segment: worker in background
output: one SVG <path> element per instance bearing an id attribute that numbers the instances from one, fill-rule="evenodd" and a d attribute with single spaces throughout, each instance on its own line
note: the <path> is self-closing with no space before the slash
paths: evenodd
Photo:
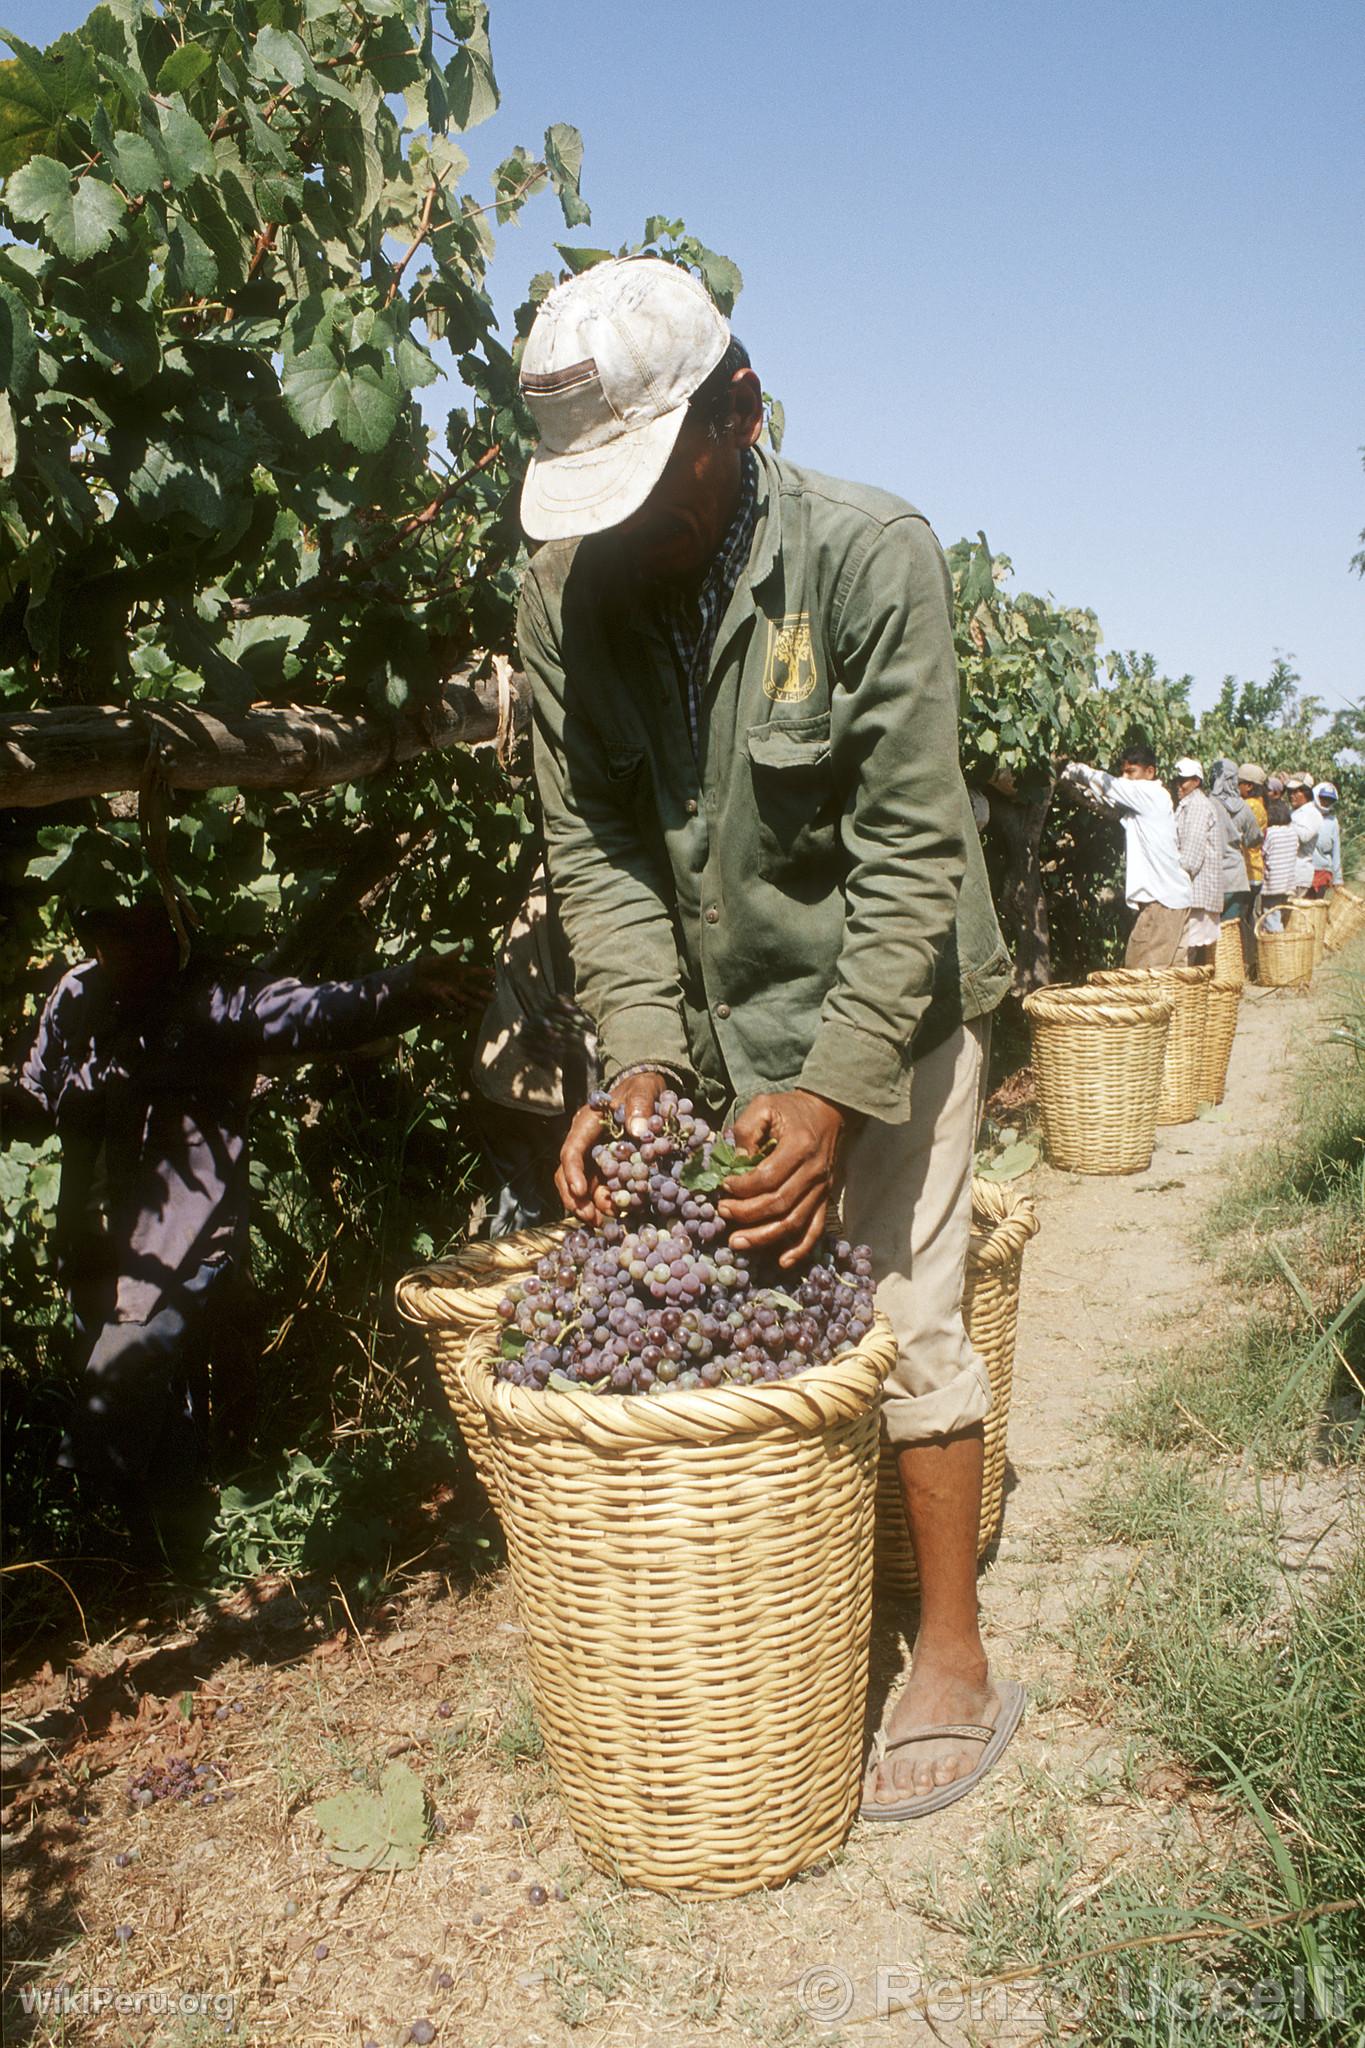
<path id="1" fill-rule="evenodd" d="M 1179 800 L 1174 813 L 1180 860 L 1191 881 L 1191 913 L 1186 945 L 1187 964 L 1195 966 L 1211 963 L 1217 943 L 1224 901 L 1222 835 L 1216 808 L 1204 788 L 1202 764 L 1191 757 L 1182 757 L 1174 766 Z"/>
<path id="2" fill-rule="evenodd" d="M 1127 967 L 1165 969 L 1184 962 L 1192 897 L 1191 878 L 1181 863 L 1171 796 L 1157 775 L 1156 753 L 1144 743 L 1133 743 L 1122 752 L 1117 777 L 1075 761 L 1063 766 L 1057 787 L 1120 819 L 1125 829 L 1125 898 L 1135 917 L 1124 956 Z"/>
<path id="3" fill-rule="evenodd" d="M 176 935 L 160 901 L 78 914 L 76 931 L 91 953 L 60 980 L 44 1007 L 18 1083 L 53 1125 L 61 1141 L 62 1166 L 53 1262 L 71 1301 L 84 1358 L 75 1414 L 58 1461 L 102 1484 L 115 1499 L 142 1561 L 153 1562 L 178 1538 L 200 1534 L 211 1451 L 240 1452 L 250 1431 L 262 1321 L 250 1275 L 248 1111 L 261 1062 L 269 1055 L 312 1056 L 342 1052 L 468 1003 L 473 982 L 466 964 L 434 955 L 360 978 L 315 984 L 223 969 L 194 957 L 182 968 Z"/>
<path id="4" fill-rule="evenodd" d="M 1252 853 L 1259 854 L 1264 827 L 1240 792 L 1238 770 L 1232 760 L 1221 758 L 1212 762 L 1210 792 L 1220 826 L 1223 897 L 1222 920 L 1237 919 L 1240 925 L 1244 961 L 1253 959 L 1252 885 L 1248 866 Z"/>
<path id="5" fill-rule="evenodd" d="M 1312 779 L 1305 773 L 1294 773 L 1285 778 L 1285 787 L 1297 840 L 1294 880 L 1295 893 L 1302 896 L 1312 896 L 1318 867 L 1318 841 L 1324 816 L 1314 799 Z"/>
<path id="6" fill-rule="evenodd" d="M 1329 888 L 1340 888 L 1343 883 L 1340 827 L 1337 815 L 1338 793 L 1335 785 L 1325 781 L 1317 785 L 1313 793 L 1316 806 L 1322 815 L 1322 823 L 1319 827 L 1311 892 L 1316 898 L 1325 895 Z"/>
<path id="7" fill-rule="evenodd" d="M 1267 773 L 1259 764 L 1248 762 L 1238 767 L 1238 792 L 1255 818 L 1263 839 L 1268 825 L 1267 802 Z M 1251 896 L 1250 916 L 1253 924 L 1259 909 L 1259 896 L 1264 877 L 1264 859 L 1262 843 L 1247 847 L 1245 856 L 1247 873 Z"/>

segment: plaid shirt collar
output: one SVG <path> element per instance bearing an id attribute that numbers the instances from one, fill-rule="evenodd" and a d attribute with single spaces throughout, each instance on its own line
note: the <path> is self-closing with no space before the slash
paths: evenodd
<path id="1" fill-rule="evenodd" d="M 673 648 L 685 686 L 685 701 L 694 756 L 701 758 L 701 709 L 712 654 L 724 614 L 749 557 L 757 516 L 758 465 L 751 449 L 744 449 L 741 458 L 741 491 L 736 513 L 697 593 L 669 593 L 661 605 L 661 621 Z"/>

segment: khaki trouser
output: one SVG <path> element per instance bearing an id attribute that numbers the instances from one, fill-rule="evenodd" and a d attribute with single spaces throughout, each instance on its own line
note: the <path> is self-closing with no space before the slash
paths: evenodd
<path id="1" fill-rule="evenodd" d="M 1189 910 L 1184 908 L 1172 908 L 1155 903 L 1141 905 L 1127 943 L 1124 965 L 1131 967 L 1166 969 L 1183 963 Z"/>
<path id="2" fill-rule="evenodd" d="M 944 1044 L 914 1064 L 910 1121 L 896 1126 L 868 1119 L 850 1141 L 845 1158 L 844 1224 L 849 1239 L 869 1245 L 878 1282 L 877 1303 L 893 1324 L 899 1355 L 883 1395 L 883 1414 L 890 1442 L 897 1447 L 957 1433 L 986 1416 L 992 1401 L 987 1369 L 969 1342 L 961 1315 L 971 1219 L 971 1179 L 989 1046 L 990 1018 L 961 1026 Z"/>

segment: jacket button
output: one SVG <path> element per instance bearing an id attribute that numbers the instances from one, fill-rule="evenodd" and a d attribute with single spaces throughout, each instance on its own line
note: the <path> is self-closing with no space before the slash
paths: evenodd
<path id="1" fill-rule="evenodd" d="M 695 817 L 698 813 L 698 802 L 694 799 L 687 799 L 685 806 L 686 814 L 690 817 Z"/>
<path id="2" fill-rule="evenodd" d="M 722 1021 L 730 1019 L 731 1014 L 731 1007 L 726 1003 L 722 1002 L 716 1005 L 715 1012 L 716 1017 Z"/>
<path id="3" fill-rule="evenodd" d="M 720 915 L 719 909 L 714 905 L 707 908 L 705 912 L 705 918 L 708 923 L 713 925 L 719 921 Z"/>

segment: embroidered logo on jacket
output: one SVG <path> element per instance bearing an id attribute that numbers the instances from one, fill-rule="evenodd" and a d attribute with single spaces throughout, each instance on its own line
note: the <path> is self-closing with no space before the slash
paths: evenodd
<path id="1" fill-rule="evenodd" d="M 789 614 L 780 620 L 769 619 L 766 660 L 763 681 L 764 692 L 773 702 L 790 703 L 805 701 L 813 692 L 818 681 L 808 613 Z"/>

